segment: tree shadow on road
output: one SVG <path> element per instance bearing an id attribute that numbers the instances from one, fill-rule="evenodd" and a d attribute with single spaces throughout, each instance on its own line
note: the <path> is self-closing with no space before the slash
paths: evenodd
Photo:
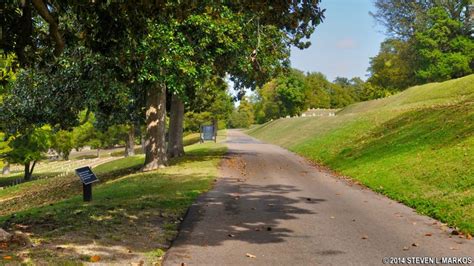
<path id="1" fill-rule="evenodd" d="M 218 246 L 227 241 L 242 241 L 255 244 L 261 244 L 285 242 L 287 237 L 294 236 L 292 230 L 281 226 L 283 220 L 297 220 L 302 215 L 312 215 L 317 214 L 309 208 L 305 208 L 305 204 L 319 204 L 327 200 L 318 198 L 304 197 L 293 198 L 289 194 L 301 191 L 294 186 L 288 185 L 254 185 L 241 183 L 236 179 L 227 177 L 219 181 L 214 190 L 202 196 L 198 200 L 190 209 L 180 231 L 179 236 L 172 245 L 176 250 L 175 255 L 180 256 L 179 251 L 187 246 Z"/>

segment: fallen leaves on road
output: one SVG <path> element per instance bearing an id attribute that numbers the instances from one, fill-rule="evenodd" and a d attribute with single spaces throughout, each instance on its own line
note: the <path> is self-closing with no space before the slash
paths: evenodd
<path id="1" fill-rule="evenodd" d="M 417 243 L 412 243 L 412 246 L 417 247 L 420 245 Z"/>
<path id="2" fill-rule="evenodd" d="M 246 253 L 246 257 L 252 258 L 256 258 L 256 256 L 252 254 L 248 253 Z"/>
<path id="3" fill-rule="evenodd" d="M 405 251 L 409 250 L 409 247 L 405 246 L 403 248 L 404 252 Z"/>
<path id="4" fill-rule="evenodd" d="M 96 255 L 95 255 L 91 257 L 90 260 L 92 262 L 97 262 L 101 260 L 101 257 Z"/>
<path id="5" fill-rule="evenodd" d="M 428 237 L 432 236 L 432 233 L 426 233 L 425 236 L 429 236 Z"/>
<path id="6" fill-rule="evenodd" d="M 365 235 L 360 238 L 365 240 L 369 238 L 367 237 L 369 236 Z"/>

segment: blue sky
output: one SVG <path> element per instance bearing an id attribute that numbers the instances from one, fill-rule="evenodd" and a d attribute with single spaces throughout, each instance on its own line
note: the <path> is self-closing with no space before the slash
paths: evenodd
<path id="1" fill-rule="evenodd" d="M 380 43 L 384 40 L 383 28 L 375 23 L 374 19 L 369 15 L 369 11 L 374 11 L 373 0 L 322 0 L 321 6 L 326 9 L 324 22 L 317 27 L 310 40 L 312 44 L 308 49 L 302 50 L 295 48 L 292 49 L 291 60 L 292 67 L 308 72 L 316 71 L 325 74 L 330 81 L 339 76 L 350 78 L 357 76 L 366 80 L 367 69 L 369 65 L 369 58 L 375 56 L 378 52 Z"/>

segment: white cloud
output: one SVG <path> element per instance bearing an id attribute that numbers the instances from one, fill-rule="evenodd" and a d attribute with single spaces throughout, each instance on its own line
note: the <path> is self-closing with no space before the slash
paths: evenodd
<path id="1" fill-rule="evenodd" d="M 336 47 L 342 49 L 351 49 L 356 47 L 356 43 L 354 39 L 350 38 L 345 38 L 336 42 Z"/>

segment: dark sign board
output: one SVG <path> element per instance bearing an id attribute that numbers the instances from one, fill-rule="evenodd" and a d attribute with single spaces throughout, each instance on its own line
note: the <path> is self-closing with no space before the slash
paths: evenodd
<path id="1" fill-rule="evenodd" d="M 76 174 L 77 175 L 79 176 L 83 184 L 87 185 L 92 183 L 98 181 L 98 179 L 89 166 L 84 167 L 80 168 L 79 168 L 75 170 Z"/>
<path id="2" fill-rule="evenodd" d="M 214 130 L 214 126 L 210 125 L 203 125 L 202 128 L 202 137 L 201 135 L 202 140 L 214 140 L 215 134 Z"/>

